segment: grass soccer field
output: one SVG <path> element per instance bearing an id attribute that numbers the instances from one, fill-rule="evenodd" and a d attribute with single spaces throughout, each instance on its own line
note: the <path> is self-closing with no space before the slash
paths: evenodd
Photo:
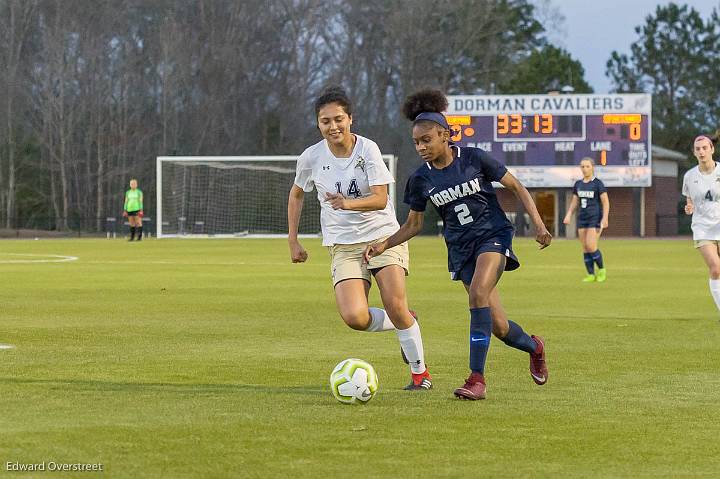
<path id="1" fill-rule="evenodd" d="M 503 276 L 500 289 L 508 314 L 528 331 L 545 337 L 550 371 L 548 385 L 538 388 L 528 375 L 528 357 L 493 338 L 487 368 L 488 400 L 462 403 L 451 394 L 467 375 L 468 327 L 467 296 L 460 285 L 447 279 L 445 248 L 439 238 L 423 237 L 411 241 L 412 271 L 407 283 L 411 306 L 418 311 L 435 389 L 424 394 L 402 391 L 409 378 L 394 333 L 361 333 L 348 329 L 336 313 L 329 276 L 328 256 L 317 239 L 303 241 L 311 256 L 308 264 L 291 265 L 286 240 L 147 240 L 140 244 L 109 240 L 4 241 L 0 243 L 0 342 L 15 348 L 0 350 L 0 471 L 12 477 L 39 477 L 42 473 L 7 472 L 8 465 L 48 463 L 101 463 L 107 477 L 175 477 L 328 477 L 718 477 L 720 465 L 720 322 L 708 290 L 706 269 L 690 241 L 602 240 L 601 245 L 608 270 L 607 284 L 581 284 L 584 272 L 579 242 L 559 240 L 542 252 L 524 238 L 514 245 L 523 267 Z M 347 357 L 359 357 L 372 363 L 379 374 L 379 394 L 366 406 L 344 406 L 334 400 L 326 383 L 334 364 Z M 66 262 L 36 262 L 64 259 L 47 255 L 78 257 Z M 370 301 L 379 304 L 374 289 Z"/>

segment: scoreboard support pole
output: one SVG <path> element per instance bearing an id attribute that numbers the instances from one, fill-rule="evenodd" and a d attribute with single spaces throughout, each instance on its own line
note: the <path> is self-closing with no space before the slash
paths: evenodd
<path id="1" fill-rule="evenodd" d="M 634 236 L 645 237 L 645 199 L 644 188 L 640 187 L 634 187 L 632 190 L 632 203 L 634 207 L 632 217 L 632 232 Z"/>
<path id="2" fill-rule="evenodd" d="M 564 213 L 567 207 L 566 204 L 566 195 L 564 189 L 556 189 L 557 201 L 557 209 L 556 213 L 557 229 L 558 229 L 557 234 L 558 237 L 566 237 L 566 226 L 563 222 Z"/>

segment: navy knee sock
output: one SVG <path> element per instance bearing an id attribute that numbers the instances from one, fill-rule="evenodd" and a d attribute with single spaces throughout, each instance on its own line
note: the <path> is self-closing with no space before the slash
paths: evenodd
<path id="1" fill-rule="evenodd" d="M 587 270 L 588 274 L 594 274 L 594 263 L 592 255 L 592 253 L 585 253 L 583 254 L 585 266 Z"/>
<path id="2" fill-rule="evenodd" d="M 530 353 L 536 352 L 537 345 L 533 339 L 516 323 L 512 321 L 508 321 L 510 327 L 508 332 L 502 340 L 506 345 Z"/>
<path id="3" fill-rule="evenodd" d="M 592 253 L 591 254 L 592 260 L 597 264 L 598 268 L 602 269 L 604 268 L 602 254 L 599 249 Z"/>
<path id="4" fill-rule="evenodd" d="M 135 238 L 135 234 L 136 228 L 134 227 L 130 227 L 130 234 L 131 232 L 130 238 L 131 240 Z"/>
<path id="5" fill-rule="evenodd" d="M 489 307 L 481 308 L 470 308 L 471 319 L 470 330 L 470 356 L 469 360 L 470 368 L 473 372 L 477 372 L 483 375 L 486 360 L 487 352 L 489 348 L 492 326 L 492 321 Z"/>

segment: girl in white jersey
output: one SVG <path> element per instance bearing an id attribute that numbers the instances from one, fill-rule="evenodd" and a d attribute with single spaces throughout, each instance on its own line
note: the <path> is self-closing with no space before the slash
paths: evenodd
<path id="1" fill-rule="evenodd" d="M 691 225 L 695 247 L 700 253 L 709 269 L 709 287 L 717 308 L 720 309 L 720 166 L 713 160 L 714 148 L 712 140 L 708 136 L 700 135 L 694 139 L 693 152 L 698 161 L 698 166 L 687 171 L 683 180 L 682 194 L 686 197 L 685 213 L 693 216 Z"/>
<path id="2" fill-rule="evenodd" d="M 324 246 L 328 247 L 331 258 L 331 270 L 337 307 L 344 322 L 352 329 L 371 332 L 393 330 L 397 333 L 404 359 L 410 365 L 412 380 L 405 390 L 428 390 L 433 386 L 424 359 L 424 351 L 419 325 L 408 308 L 404 278 L 408 274 L 409 260 L 407 242 L 364 264 L 364 252 L 367 245 L 391 235 L 399 229 L 393 206 L 388 200 L 388 184 L 395 182 L 383 161 L 378 145 L 371 140 L 351 133 L 352 104 L 342 89 L 329 87 L 314 103 L 318 127 L 324 139 L 306 149 L 298 159 L 295 179 L 289 195 L 288 208 L 289 245 L 292 262 L 301 263 L 308 259 L 308 254 L 298 240 L 298 227 L 305 192 L 311 192 L 315 187 L 321 207 L 321 227 Z M 376 278 L 384 309 L 369 307 L 368 297 L 372 275 Z"/>

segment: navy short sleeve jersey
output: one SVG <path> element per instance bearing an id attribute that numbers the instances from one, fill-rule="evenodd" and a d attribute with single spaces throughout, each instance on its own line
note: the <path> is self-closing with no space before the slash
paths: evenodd
<path id="1" fill-rule="evenodd" d="M 448 250 L 448 265 L 450 271 L 458 271 L 471 256 L 477 243 L 487 241 L 499 236 L 512 236 L 513 227 L 498 202 L 492 181 L 499 181 L 507 172 L 507 168 L 482 150 L 475 148 L 453 146 L 454 161 L 444 169 L 436 169 L 427 161 L 411 175 L 406 186 L 404 201 L 413 210 L 423 212 L 430 200 L 444 222 L 443 233 Z"/>
<path id="2" fill-rule="evenodd" d="M 578 224 L 600 223 L 602 216 L 602 208 L 600 199 L 600 195 L 607 191 L 605 186 L 601 180 L 594 178 L 586 183 L 582 180 L 578 180 L 573 187 L 573 194 L 579 197 L 579 203 Z"/>

